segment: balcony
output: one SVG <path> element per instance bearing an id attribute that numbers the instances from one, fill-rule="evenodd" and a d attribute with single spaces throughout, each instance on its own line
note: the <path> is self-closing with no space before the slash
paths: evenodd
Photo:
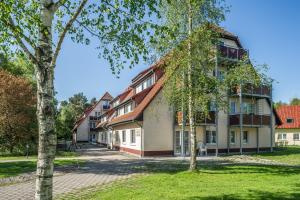
<path id="1" fill-rule="evenodd" d="M 227 46 L 223 45 L 219 45 L 219 50 L 220 56 L 222 59 L 234 61 L 242 60 L 244 56 L 248 55 L 248 51 L 244 49 L 232 47 Z"/>
<path id="2" fill-rule="evenodd" d="M 103 110 L 106 110 L 110 109 L 110 105 L 103 105 Z"/>
<path id="3" fill-rule="evenodd" d="M 214 111 L 210 111 L 209 113 L 209 117 L 205 119 L 201 119 L 197 118 L 197 114 L 196 113 L 195 119 L 195 123 L 198 124 L 215 124 L 215 113 Z M 177 112 L 177 115 L 176 120 L 177 124 L 182 124 L 182 112 Z M 186 118 L 186 123 L 188 126 L 189 122 Z"/>
<path id="4" fill-rule="evenodd" d="M 243 120 L 242 124 L 248 126 L 269 126 L 270 124 L 270 119 L 271 119 L 270 115 L 266 115 L 248 114 L 243 114 Z M 233 114 L 235 115 L 230 115 L 230 125 L 235 126 L 239 126 L 240 124 L 240 114 Z"/>
<path id="5" fill-rule="evenodd" d="M 257 87 L 250 84 L 248 84 L 242 87 L 242 95 L 249 96 L 255 96 L 270 97 L 271 95 L 271 89 L 270 87 L 265 85 L 259 86 L 257 86 Z M 230 91 L 230 95 L 235 96 L 233 95 L 237 95 L 237 89 L 233 89 Z"/>

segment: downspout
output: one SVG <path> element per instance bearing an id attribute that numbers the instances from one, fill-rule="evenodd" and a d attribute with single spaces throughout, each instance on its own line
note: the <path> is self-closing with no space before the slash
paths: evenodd
<path id="1" fill-rule="evenodd" d="M 217 157 L 218 155 L 218 137 L 219 139 L 218 134 L 219 136 L 218 129 L 219 131 L 218 122 L 218 115 L 219 113 L 217 101 L 218 97 L 218 87 L 216 88 L 217 90 L 216 96 L 215 107 L 216 105 L 215 112 L 215 116 L 216 132 L 216 148 L 215 153 Z M 218 72 L 218 58 L 216 54 L 215 67 L 215 73 L 217 80 L 218 81 L 219 81 Z"/>
<path id="2" fill-rule="evenodd" d="M 243 152 L 242 146 L 243 138 L 242 140 L 243 134 L 243 113 L 242 98 L 242 84 L 240 84 L 240 92 L 239 96 L 240 110 L 240 154 L 244 153 Z"/>
<path id="3" fill-rule="evenodd" d="M 273 107 L 272 92 L 272 85 L 271 83 L 270 90 L 270 106 L 271 104 L 270 112 L 271 110 L 270 115 L 270 151 L 273 152 L 273 126 L 274 128 L 273 121 Z"/>

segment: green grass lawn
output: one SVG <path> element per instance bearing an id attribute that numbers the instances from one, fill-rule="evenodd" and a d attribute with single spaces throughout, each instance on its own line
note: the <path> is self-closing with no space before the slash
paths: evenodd
<path id="1" fill-rule="evenodd" d="M 252 155 L 259 158 L 260 158 L 272 160 L 283 163 L 285 163 L 293 165 L 300 165 L 300 146 L 287 146 L 289 147 L 285 147 L 275 148 L 273 153 L 269 152 L 257 154 Z"/>
<path id="2" fill-rule="evenodd" d="M 0 163 L 0 178 L 10 177 L 12 176 L 16 176 L 22 173 L 32 172 L 36 170 L 36 161 L 34 160 L 30 160 L 32 161 L 22 161 L 10 162 L 6 162 Z M 81 160 L 74 159 L 70 160 L 55 160 L 55 166 L 59 166 L 76 165 L 78 164 L 81 165 L 85 163 Z"/>
<path id="3" fill-rule="evenodd" d="M 270 200 L 268 199 L 283 200 L 300 199 L 300 168 L 296 167 L 263 166 L 243 165 L 211 165 L 201 166 L 197 172 L 188 172 L 183 164 L 177 164 L 173 169 L 159 169 L 155 170 L 153 174 L 130 179 L 124 182 L 120 182 L 109 187 L 96 189 L 91 192 L 80 191 L 74 196 L 64 197 L 64 199 L 106 200 L 115 199 L 130 200 L 128 199 L 146 200 L 167 199 L 190 200 L 202 199 L 206 200 L 223 199 L 245 200 L 249 199 Z M 156 167 L 150 166 L 152 171 Z"/>

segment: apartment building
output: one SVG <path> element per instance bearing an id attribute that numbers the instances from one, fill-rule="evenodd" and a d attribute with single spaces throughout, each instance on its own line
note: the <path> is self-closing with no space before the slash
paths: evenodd
<path id="1" fill-rule="evenodd" d="M 159 66 L 163 63 L 159 62 L 140 73 L 132 79 L 132 82 L 125 91 L 113 99 L 110 103 L 112 109 L 105 113 L 101 117 L 101 122 L 96 127 L 99 132 L 100 138 L 99 142 L 107 144 L 109 147 L 140 156 L 170 155 L 181 156 L 188 156 L 190 153 L 190 137 L 188 124 L 182 129 L 182 114 L 174 112 L 166 100 L 163 94 L 163 87 L 164 79 L 163 72 Z M 241 87 L 237 90 L 233 90 L 228 92 L 230 108 L 229 112 L 220 110 L 218 112 L 212 107 L 210 113 L 210 118 L 197 123 L 196 130 L 197 143 L 203 143 L 207 148 L 209 153 L 223 153 L 257 151 L 268 151 L 272 149 L 274 145 L 274 135 L 275 125 L 281 122 L 276 112 L 272 107 L 272 88 L 267 86 L 254 87 L 248 84 Z M 219 73 L 215 75 L 220 76 L 229 67 L 249 53 L 242 46 L 237 36 L 222 29 L 219 48 L 220 54 L 217 59 L 216 63 Z"/>
<path id="2" fill-rule="evenodd" d="M 96 125 L 98 124 L 101 115 L 110 109 L 110 102 L 113 98 L 107 91 L 99 100 L 98 102 L 87 109 L 76 122 L 73 129 L 73 142 L 87 142 L 96 143 L 97 140 L 99 135 L 97 130 L 96 129 Z"/>

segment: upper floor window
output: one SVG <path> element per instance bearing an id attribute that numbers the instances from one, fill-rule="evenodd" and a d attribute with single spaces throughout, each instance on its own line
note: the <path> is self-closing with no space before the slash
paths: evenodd
<path id="1" fill-rule="evenodd" d="M 243 108 L 242 106 L 243 110 L 243 113 L 249 114 L 253 114 L 255 110 L 255 105 L 251 103 L 246 102 L 244 103 L 243 104 Z"/>
<path id="2" fill-rule="evenodd" d="M 236 102 L 235 101 L 231 101 L 230 104 L 230 114 L 235 114 L 236 112 Z"/>
<path id="3" fill-rule="evenodd" d="M 211 103 L 210 101 L 209 107 L 209 111 L 216 111 L 216 104 L 213 100 Z"/>
<path id="4" fill-rule="evenodd" d="M 127 113 L 132 111 L 132 104 L 131 103 L 126 105 L 125 105 L 124 109 L 124 113 Z"/>
<path id="5" fill-rule="evenodd" d="M 96 111 L 95 114 L 96 117 L 99 117 L 101 114 L 101 112 Z"/>
<path id="6" fill-rule="evenodd" d="M 288 123 L 293 123 L 294 121 L 294 119 L 292 118 L 287 118 L 286 121 Z"/>
<path id="7" fill-rule="evenodd" d="M 89 123 L 90 128 L 96 128 L 96 123 L 92 121 Z"/>
<path id="8" fill-rule="evenodd" d="M 224 80 L 225 78 L 225 72 L 224 71 L 218 70 L 217 76 L 219 80 Z M 217 71 L 213 70 L 213 76 L 216 76 L 216 72 Z"/>
<path id="9" fill-rule="evenodd" d="M 113 102 L 113 107 L 114 107 L 118 105 L 119 105 L 119 100 L 115 100 L 117 101 Z"/>
<path id="10" fill-rule="evenodd" d="M 154 81 L 154 76 L 152 76 L 148 78 L 141 83 L 136 87 L 136 93 L 138 93 L 149 87 L 153 85 Z"/>

